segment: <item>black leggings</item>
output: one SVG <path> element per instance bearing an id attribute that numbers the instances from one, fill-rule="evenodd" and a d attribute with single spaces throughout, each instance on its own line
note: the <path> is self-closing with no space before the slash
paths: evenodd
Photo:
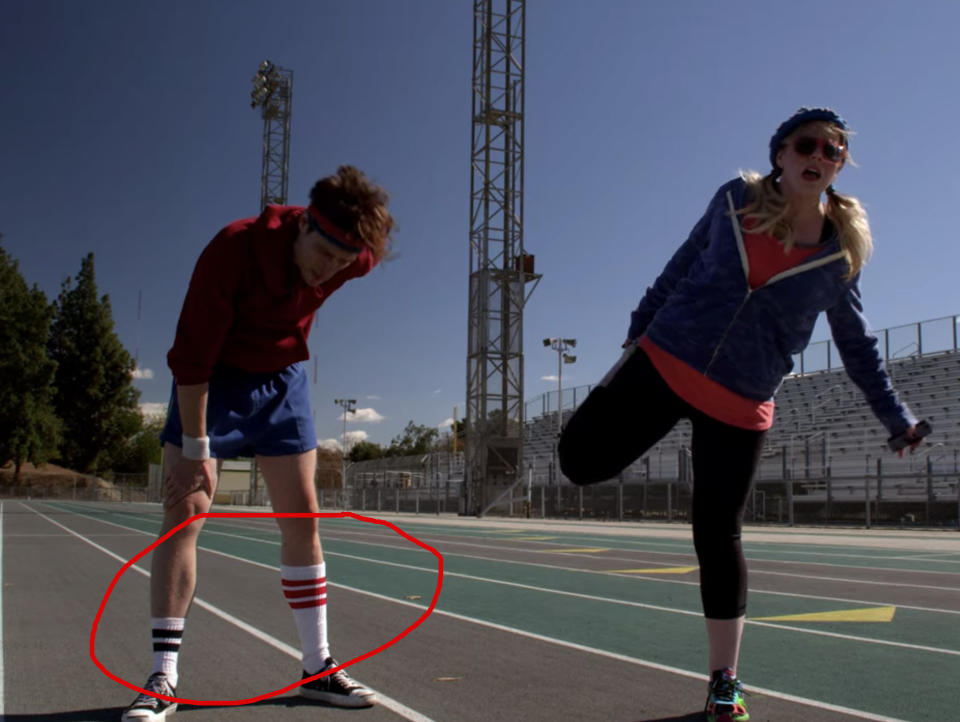
<path id="1" fill-rule="evenodd" d="M 689 418 L 693 426 L 692 451 L 694 482 L 692 513 L 694 543 L 700 566 L 701 595 L 705 617 L 715 619 L 733 619 L 744 615 L 746 606 L 747 571 L 741 543 L 741 528 L 745 505 L 767 432 L 742 429 L 715 420 L 694 408 L 675 394 L 658 373 L 646 353 L 638 348 L 620 368 L 606 386 L 597 386 L 573 415 L 563 430 L 559 443 L 560 470 L 575 484 L 586 485 L 613 478 L 667 434 L 681 418 Z"/>

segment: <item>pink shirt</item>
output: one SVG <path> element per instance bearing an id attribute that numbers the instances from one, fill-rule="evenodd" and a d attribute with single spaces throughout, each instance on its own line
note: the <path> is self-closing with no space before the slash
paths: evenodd
<path id="1" fill-rule="evenodd" d="M 713 418 L 729 425 L 752 430 L 767 430 L 772 426 L 775 408 L 773 400 L 759 402 L 736 394 L 657 346 L 644 335 L 639 341 L 639 345 L 647 354 L 665 381 L 676 394 L 695 408 Z M 747 255 L 749 272 L 748 281 L 751 289 L 757 288 L 775 275 L 800 264 L 819 250 L 819 246 L 794 246 L 789 253 L 784 253 L 782 245 L 774 236 L 744 232 L 744 243 Z"/>

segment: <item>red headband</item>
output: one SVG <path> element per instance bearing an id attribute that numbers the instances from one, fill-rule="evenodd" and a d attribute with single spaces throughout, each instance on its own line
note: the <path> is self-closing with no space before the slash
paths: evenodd
<path id="1" fill-rule="evenodd" d="M 313 205 L 309 205 L 306 210 L 308 220 L 313 228 L 335 245 L 346 251 L 358 253 L 365 249 L 365 244 L 335 226 Z"/>

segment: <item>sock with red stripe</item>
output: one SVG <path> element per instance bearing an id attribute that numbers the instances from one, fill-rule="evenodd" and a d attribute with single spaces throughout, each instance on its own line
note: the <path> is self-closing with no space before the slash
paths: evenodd
<path id="1" fill-rule="evenodd" d="M 167 677 L 171 687 L 176 688 L 178 680 L 177 662 L 185 624 L 185 618 L 151 617 L 153 652 L 153 668 L 151 673 L 163 672 Z"/>
<path id="2" fill-rule="evenodd" d="M 301 643 L 303 659 L 303 670 L 313 675 L 323 668 L 326 659 L 330 656 L 326 618 L 326 605 L 327 604 L 325 562 L 317 565 L 299 566 L 281 565 L 282 585 L 284 595 L 293 612 Z"/>

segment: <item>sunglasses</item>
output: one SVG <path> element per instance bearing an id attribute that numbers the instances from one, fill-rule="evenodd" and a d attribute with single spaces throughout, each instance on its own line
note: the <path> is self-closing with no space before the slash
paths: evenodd
<path id="1" fill-rule="evenodd" d="M 837 163 L 843 160 L 845 153 L 845 147 L 826 139 L 806 136 L 802 136 L 794 140 L 793 145 L 793 149 L 798 155 L 806 157 L 813 155 L 814 152 L 819 149 L 823 158 L 833 163 Z"/>

